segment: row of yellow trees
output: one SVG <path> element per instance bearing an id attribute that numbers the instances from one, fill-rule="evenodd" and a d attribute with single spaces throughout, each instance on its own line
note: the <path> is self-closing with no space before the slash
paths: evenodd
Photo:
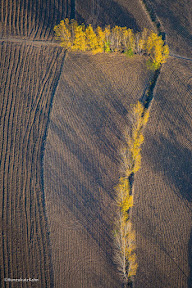
<path id="1" fill-rule="evenodd" d="M 143 129 L 147 122 L 149 117 L 149 113 L 144 107 L 142 103 L 138 102 L 137 104 L 133 106 L 132 113 L 132 120 L 133 122 L 130 131 L 125 131 L 125 143 L 121 151 L 121 156 L 122 160 L 121 167 L 121 177 L 118 184 L 116 188 L 116 194 L 117 214 L 115 222 L 114 236 L 116 249 L 115 256 L 115 260 L 117 264 L 118 269 L 123 279 L 126 284 L 131 280 L 132 276 L 136 275 L 137 265 L 135 250 L 135 232 L 132 224 L 130 218 L 130 210 L 133 205 L 133 197 L 130 185 L 130 181 L 133 175 L 140 169 L 141 165 L 141 146 L 144 140 L 143 133 Z"/>
<path id="2" fill-rule="evenodd" d="M 150 56 L 150 63 L 153 68 L 158 69 L 161 64 L 165 63 L 167 58 L 169 54 L 169 49 L 162 39 L 162 37 L 151 31 L 144 29 L 142 32 L 134 33 L 133 30 L 126 27 L 122 27 L 116 26 L 112 28 L 108 26 L 103 29 L 99 26 L 94 30 L 91 25 L 85 26 L 84 24 L 78 25 L 77 21 L 66 19 L 61 21 L 59 25 L 55 26 L 54 28 L 56 39 L 61 41 L 61 46 L 67 49 L 74 51 L 92 51 L 93 54 L 104 52 L 115 52 L 119 51 L 124 52 L 131 57 L 134 54 L 146 54 Z"/>

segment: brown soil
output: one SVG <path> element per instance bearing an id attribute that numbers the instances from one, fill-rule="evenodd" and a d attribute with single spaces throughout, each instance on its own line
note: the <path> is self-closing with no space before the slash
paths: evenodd
<path id="1" fill-rule="evenodd" d="M 46 224 L 41 187 L 41 153 L 42 143 L 46 128 L 50 104 L 59 76 L 64 54 L 61 48 L 36 47 L 9 43 L 1 43 L 0 47 L 1 67 L 0 84 L 1 90 L 0 99 L 0 185 L 1 189 L 0 202 L 0 211 L 1 215 L 0 226 L 1 231 L 0 238 L 0 260 L 1 274 L 0 287 L 15 287 L 19 283 L 4 282 L 4 278 L 39 278 L 39 283 L 27 283 L 20 284 L 16 287 L 52 287 L 50 260 L 46 228 Z"/>
<path id="2" fill-rule="evenodd" d="M 192 260 L 191 256 L 192 246 L 192 156 L 192 77 L 192 67 L 189 61 L 171 59 L 165 64 L 162 70 L 157 84 L 154 98 L 150 114 L 150 119 L 145 132 L 145 141 L 142 152 L 142 169 L 135 175 L 135 181 L 133 219 L 136 228 L 137 238 L 137 252 L 139 268 L 136 276 L 135 287 L 153 288 L 154 287 L 163 288 L 167 287 L 178 288 L 191 287 L 192 283 Z"/>
<path id="3" fill-rule="evenodd" d="M 129 59 L 122 55 L 110 55 L 68 54 L 55 97 L 51 114 L 46 143 L 44 161 L 45 202 L 50 232 L 55 287 L 107 287 L 121 287 L 121 282 L 117 274 L 117 270 L 113 263 L 113 239 L 112 235 L 114 208 L 114 185 L 118 183 L 119 171 L 119 147 L 122 143 L 122 135 L 125 125 L 129 125 L 130 121 L 127 117 L 130 109 L 129 105 L 134 103 L 140 98 L 149 79 L 150 73 L 146 69 L 143 57 L 137 57 Z"/>
<path id="4" fill-rule="evenodd" d="M 36 1 L 28 0 L 1 0 L 1 20 L 0 18 L 2 28 L 1 37 L 4 37 L 8 35 L 18 35 L 21 37 L 33 39 L 47 39 L 53 37 L 53 28 L 56 23 L 67 16 L 66 13 L 71 10 L 70 5 L 71 4 L 67 5 L 68 0 L 62 1 L 64 0 L 47 0 L 49 1 L 41 0 L 34 0 Z"/>
<path id="5" fill-rule="evenodd" d="M 106 25 L 111 25 L 112 27 L 116 25 L 124 27 L 125 26 L 129 27 L 135 31 L 140 31 L 146 28 L 154 30 L 154 25 L 152 24 L 148 15 L 144 10 L 141 4 L 140 0 L 104 0 L 106 1 L 99 0 L 95 0 L 91 1 L 87 0 L 77 0 L 76 3 L 76 17 L 81 21 L 88 24 L 105 26 Z"/>
<path id="6" fill-rule="evenodd" d="M 192 43 L 192 2 L 187 0 L 169 0 L 171 1 L 163 0 L 152 0 L 154 1 L 146 0 L 153 4 L 153 8 L 160 19 L 163 25 L 163 30 L 166 32 L 168 45 L 169 45 L 172 52 L 185 56 L 191 57 Z"/>
<path id="7" fill-rule="evenodd" d="M 53 32 L 53 27 L 66 17 L 71 18 L 75 18 L 79 21 L 87 24 L 100 25 L 104 26 L 109 24 L 113 26 L 117 25 L 130 27 L 136 31 L 143 29 L 145 27 L 153 29 L 150 21 L 146 14 L 143 10 L 139 0 L 134 0 L 134 5 L 132 0 L 127 1 L 121 0 L 116 1 L 110 0 L 103 1 L 99 0 L 90 1 L 86 0 L 47 0 L 49 1 L 41 0 L 34 0 L 36 1 L 28 0 L 1 0 L 0 17 L 0 37 L 6 37 L 9 35 L 30 39 L 40 39 L 53 40 L 54 33 Z"/>
<path id="8" fill-rule="evenodd" d="M 5 287 L 87 287 L 120 287 L 117 270 L 113 263 L 113 246 L 112 231 L 114 204 L 114 188 L 119 176 L 119 162 L 118 153 L 122 140 L 122 133 L 125 125 L 129 125 L 129 104 L 135 103 L 141 96 L 150 77 L 142 58 L 128 59 L 121 55 L 111 55 L 69 54 L 64 65 L 64 51 L 53 43 L 53 28 L 62 18 L 74 16 L 74 8 L 78 20 L 95 25 L 113 25 L 127 26 L 137 31 L 147 28 L 154 29 L 147 15 L 141 8 L 141 1 L 109 0 L 101 1 L 35 0 L 2 0 L 0 10 L 0 37 L 5 39 L 0 44 L 0 98 L 0 185 L 2 192 L 0 198 L 0 261 L 1 277 L 0 288 L 5 286 L 4 278 L 39 278 L 39 283 L 7 283 Z M 162 70 L 153 101 L 150 123 L 146 130 L 146 138 L 143 153 L 142 169 L 135 178 L 135 207 L 133 214 L 137 235 L 139 269 L 136 278 L 135 287 L 161 287 L 192 287 L 192 246 L 191 213 L 191 112 L 191 62 L 171 59 Z M 190 57 L 191 41 L 191 2 L 154 0 L 154 8 L 165 28 L 172 52 Z M 44 181 L 46 196 L 45 204 L 42 186 L 42 152 L 51 104 L 61 72 L 61 78 L 55 97 L 46 146 L 44 164 Z M 45 206 L 48 219 L 47 224 L 44 210 Z M 48 233 L 50 229 L 50 244 Z"/>

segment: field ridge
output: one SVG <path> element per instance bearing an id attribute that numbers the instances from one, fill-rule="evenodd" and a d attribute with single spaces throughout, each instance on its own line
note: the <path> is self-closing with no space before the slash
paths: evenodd
<path id="1" fill-rule="evenodd" d="M 0 286 L 5 288 L 4 278 L 39 278 L 39 283 L 29 283 L 29 287 L 52 287 L 52 281 L 50 255 L 47 238 L 48 237 L 44 207 L 43 206 L 43 193 L 41 185 L 41 148 L 47 121 L 47 113 L 50 109 L 49 105 L 59 76 L 62 60 L 64 57 L 63 49 L 59 48 L 39 47 L 29 46 L 22 43 L 8 43 L 2 42 L 0 46 L 1 52 L 1 96 L 0 119 L 0 145 L 1 149 L 0 160 L 0 184 L 2 188 L 2 193 L 0 199 L 0 207 L 1 219 L 0 226 L 1 230 L 0 239 L 1 246 L 0 266 L 5 268 L 1 272 Z M 23 283 L 21 287 L 25 287 L 25 283 Z"/>

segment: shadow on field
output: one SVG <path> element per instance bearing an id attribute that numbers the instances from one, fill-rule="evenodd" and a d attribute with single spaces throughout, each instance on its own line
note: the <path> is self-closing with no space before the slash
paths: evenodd
<path id="1" fill-rule="evenodd" d="M 147 157 L 146 161 L 149 161 L 153 166 L 154 170 L 164 172 L 168 182 L 173 184 L 179 192 L 179 196 L 192 203 L 192 150 L 191 141 L 192 129 L 190 108 L 189 103 L 192 96 L 190 84 L 187 86 L 179 76 L 175 73 L 176 80 L 179 84 L 179 91 L 176 93 L 185 93 L 187 100 L 183 101 L 181 97 L 175 97 L 174 86 L 169 86 L 165 88 L 162 86 L 158 88 L 158 93 L 161 97 L 154 98 L 158 106 L 158 111 L 159 124 L 157 119 L 156 121 L 159 126 L 159 130 L 164 132 L 158 133 L 150 137 L 147 141 L 151 147 L 152 151 L 156 151 L 153 153 L 147 153 Z M 186 64 L 186 68 L 191 72 L 190 64 Z"/>
<path id="2" fill-rule="evenodd" d="M 169 23 L 170 23 L 172 29 L 174 30 L 184 38 L 188 41 L 188 44 L 192 45 L 192 35 L 190 32 L 190 25 L 184 26 L 181 21 L 180 18 L 173 14 L 175 13 L 170 9 L 170 5 L 169 3 L 166 7 L 162 4 L 160 4 L 158 3 L 158 11 L 159 16 L 166 20 L 169 19 Z"/>
<path id="3" fill-rule="evenodd" d="M 115 185 L 111 178 L 107 183 L 103 179 L 103 175 L 108 174 L 104 167 L 99 166 L 98 159 L 96 159 L 88 147 L 85 152 L 81 147 L 83 146 L 78 136 L 75 143 L 71 138 L 69 134 L 76 132 L 70 126 L 67 130 L 59 128 L 55 123 L 51 121 L 50 128 L 55 136 L 59 138 L 59 142 L 65 143 L 66 154 L 72 154 L 77 160 L 76 164 L 67 162 L 65 158 L 56 150 L 52 147 L 52 152 L 57 160 L 57 164 L 54 170 L 54 177 L 56 181 L 62 189 L 60 190 L 55 190 L 54 195 L 58 194 L 59 201 L 68 207 L 75 217 L 87 231 L 87 232 L 91 237 L 106 254 L 106 257 L 111 266 L 113 265 L 111 255 L 113 250 L 112 243 L 113 243 L 111 231 L 113 222 L 109 219 L 106 220 L 106 215 L 103 215 L 103 207 L 101 207 L 100 197 L 104 197 L 100 194 L 100 190 L 109 195 L 112 200 L 114 196 L 113 186 Z M 84 175 L 83 180 L 82 177 L 74 167 L 76 165 L 81 166 L 82 172 Z M 113 219 L 111 208 L 110 209 L 110 217 L 107 217 Z M 60 172 L 62 173 L 62 177 L 60 176 Z M 87 181 L 90 183 L 87 185 Z"/>
<path id="4" fill-rule="evenodd" d="M 42 138 L 41 153 L 40 152 L 41 164 L 41 188 L 42 196 L 43 210 L 46 224 L 46 240 L 48 244 L 50 264 L 50 269 L 51 273 L 50 274 L 51 284 L 53 287 L 54 283 L 54 275 L 52 261 L 51 244 L 49 235 L 49 231 L 47 215 L 45 209 L 46 205 L 45 204 L 44 182 L 44 176 L 43 178 L 44 173 L 43 166 L 43 158 L 44 156 L 46 139 L 49 125 L 50 115 L 52 108 L 53 101 L 55 94 L 59 81 L 64 64 L 66 52 L 65 52 L 63 56 L 62 62 L 60 64 L 60 68 L 56 79 L 55 80 L 54 86 L 51 88 L 53 89 L 52 92 L 48 111 L 44 116 L 46 120 L 46 124 L 44 134 Z"/>
<path id="5" fill-rule="evenodd" d="M 174 139 L 174 134 L 172 130 L 170 133 L 170 140 L 164 137 L 162 134 L 158 136 L 157 135 L 149 140 L 151 146 L 155 148 L 155 158 L 154 153 L 150 153 L 147 155 L 149 162 L 153 164 L 153 169 L 159 172 L 163 172 L 166 177 L 169 184 L 171 183 L 178 189 L 175 189 L 181 193 L 177 196 L 180 196 L 190 202 L 192 201 L 192 153 L 188 148 L 184 147 Z"/>
<path id="6" fill-rule="evenodd" d="M 162 134 L 146 139 L 149 145 L 148 150 L 154 151 L 155 148 L 155 153 L 147 153 L 147 157 L 144 161 L 149 161 L 150 165 L 154 171 L 158 172 L 163 173 L 168 186 L 172 185 L 177 189 L 173 189 L 179 198 L 187 200 L 190 204 L 192 201 L 192 154 L 191 150 L 180 144 L 177 140 L 173 131 L 172 130 L 168 132 L 170 136 L 168 139 Z M 188 261 L 189 269 L 190 273 L 188 279 L 188 287 L 190 288 L 192 284 L 192 231 L 190 237 L 188 244 Z M 185 201 L 185 205 L 192 211 L 191 207 Z M 178 269 L 187 277 L 179 266 L 178 265 Z M 152 232 L 155 228 L 153 226 Z M 168 256 L 168 252 L 165 251 Z"/>
<path id="7" fill-rule="evenodd" d="M 186 278 L 188 277 L 178 264 L 174 256 L 170 251 L 169 247 L 167 247 L 164 237 L 164 233 L 159 233 L 160 226 L 155 223 L 153 218 L 148 216 L 147 215 L 146 211 L 139 211 L 137 217 L 137 222 L 143 225 L 137 225 L 137 230 L 142 236 L 141 238 L 144 243 L 153 243 L 149 250 L 147 249 L 137 248 L 137 254 L 139 259 L 142 259 L 141 263 L 145 264 L 143 265 L 139 265 L 137 272 L 141 281 L 142 280 L 143 287 L 155 287 L 171 287 L 178 288 L 173 283 L 171 277 L 163 270 L 159 269 L 158 257 L 156 258 L 156 262 L 158 265 L 155 265 L 153 256 L 151 254 L 152 249 L 156 248 L 154 249 L 161 251 L 161 257 L 165 257 L 162 259 L 166 259 L 166 262 L 171 263 L 171 266 L 174 267 L 175 277 L 179 272 Z M 154 207 L 150 207 L 152 210 L 152 214 L 160 218 L 161 217 L 159 213 Z M 146 261 L 148 269 L 146 274 L 145 266 Z M 163 221 L 167 221 L 164 218 Z M 144 213 L 144 216 L 141 214 Z"/>
<path id="8" fill-rule="evenodd" d="M 115 1 L 111 0 L 104 1 L 76 0 L 55 1 L 51 0 L 46 1 L 40 0 L 41 1 L 35 0 L 36 1 L 28 0 L 26 5 L 21 6 L 24 11 L 25 18 L 27 19 L 25 25 L 25 29 L 20 31 L 19 33 L 36 38 L 53 37 L 54 33 L 53 29 L 55 25 L 59 24 L 59 22 L 65 18 L 76 19 L 80 23 L 91 24 L 95 27 L 97 24 L 102 26 L 109 25 L 114 26 L 116 25 L 129 27 L 135 31 L 139 31 L 141 30 L 134 17 L 131 13 Z M 17 22 L 19 23 L 21 17 L 16 15 L 16 19 L 14 23 L 7 23 L 13 26 L 18 26 L 15 24 Z M 13 13 L 12 11 L 8 11 L 9 13 Z"/>
<path id="9" fill-rule="evenodd" d="M 186 13 L 189 7 L 187 7 L 187 2 L 186 0 L 186 4 L 182 3 L 179 6 L 179 2 L 184 2 L 182 1 L 173 1 L 173 6 L 165 0 L 165 3 L 159 3 L 159 1 L 155 1 L 154 5 L 156 6 L 156 11 L 159 17 L 162 19 L 163 23 L 168 23 L 164 26 L 169 29 L 169 26 L 171 30 L 169 33 L 169 37 L 173 39 L 178 33 L 184 42 L 180 42 L 178 44 L 174 43 L 176 46 L 172 44 L 174 49 L 179 53 L 181 49 L 181 45 L 185 42 L 186 43 L 185 48 L 188 46 L 192 46 L 192 37 L 191 30 L 190 17 L 190 13 Z M 173 32 L 173 35 L 171 35 L 171 32 Z M 176 9 L 176 5 L 178 5 L 177 7 Z M 174 12 L 177 11 L 178 13 Z M 178 2 L 178 4 L 175 3 Z M 184 17 L 185 14 L 185 19 Z"/>
<path id="10" fill-rule="evenodd" d="M 141 31 L 140 27 L 137 23 L 133 15 L 125 8 L 115 1 L 111 0 L 101 1 L 96 1 L 97 3 L 97 12 L 93 13 L 93 15 L 89 15 L 92 13 L 91 10 L 91 4 L 90 0 L 78 0 L 76 6 L 78 7 L 76 13 L 77 19 L 79 22 L 83 22 L 86 24 L 93 24 L 93 26 L 100 25 L 100 26 L 111 25 L 112 27 L 116 25 L 124 27 L 125 26 L 129 27 L 135 31 Z M 86 12 L 84 11 L 86 6 L 87 8 Z M 83 14 L 81 11 L 82 8 Z"/>

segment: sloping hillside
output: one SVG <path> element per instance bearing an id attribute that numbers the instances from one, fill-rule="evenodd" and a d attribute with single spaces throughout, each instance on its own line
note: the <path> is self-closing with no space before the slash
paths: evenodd
<path id="1" fill-rule="evenodd" d="M 129 125 L 129 105 L 140 99 L 152 75 L 146 69 L 144 58 L 138 56 L 132 59 L 116 54 L 110 55 L 68 54 L 64 65 L 64 51 L 53 43 L 53 27 L 66 17 L 74 18 L 87 24 L 128 26 L 138 32 L 144 28 L 154 29 L 142 5 L 140 0 L 91 0 L 38 0 L 1 0 L 0 11 L 0 142 L 0 185 L 2 192 L 0 196 L 0 268 L 1 274 L 0 287 L 16 287 L 16 283 L 5 283 L 3 278 L 39 278 L 37 283 L 19 283 L 20 287 L 66 287 L 71 288 L 112 287 L 116 288 L 121 286 L 116 267 L 113 263 L 113 241 L 112 237 L 114 202 L 114 185 L 118 182 L 119 172 L 119 147 L 122 142 L 122 135 L 125 125 Z M 192 181 L 191 160 L 192 147 L 191 134 L 192 129 L 191 124 L 192 107 L 191 102 L 192 73 L 191 62 L 175 60 L 171 58 L 161 71 L 155 92 L 149 125 L 146 130 L 145 144 L 142 152 L 143 156 L 142 169 L 135 177 L 134 188 L 135 206 L 132 217 L 135 224 L 137 235 L 137 251 L 139 266 L 135 283 L 135 288 L 148 287 L 191 288 L 192 281 L 191 185 Z M 172 53 L 191 57 L 191 1 L 175 1 L 153 0 L 153 7 L 161 21 Z M 48 131 L 47 125 L 54 96 L 54 102 Z M 45 157 L 42 168 L 42 151 L 45 145 Z M 45 192 L 45 199 L 43 193 L 43 184 Z"/>
<path id="2" fill-rule="evenodd" d="M 118 277 L 116 268 L 113 263 L 113 244 L 112 231 L 113 227 L 114 185 L 118 183 L 119 171 L 119 158 L 118 154 L 124 128 L 131 121 L 126 117 L 129 112 L 129 105 L 135 103 L 142 95 L 151 73 L 146 71 L 144 59 L 138 56 L 130 60 L 122 55 L 114 55 L 68 54 L 55 97 L 51 114 L 46 143 L 44 161 L 44 182 L 46 210 L 49 224 L 55 287 L 107 287 L 121 287 L 121 283 Z"/>
<path id="3" fill-rule="evenodd" d="M 57 1 L 50 0 L 46 1 L 42 0 L 35 0 L 37 1 L 27 0 L 23 1 L 23 0 L 18 1 L 14 0 L 2 0 L 1 7 L 1 16 L 0 20 L 1 24 L 1 37 L 6 37 L 10 35 L 14 36 L 18 36 L 33 39 L 47 39 L 53 36 L 53 28 L 57 21 L 59 21 L 67 16 L 70 17 L 71 9 L 70 1 L 56 0 Z"/>
<path id="4" fill-rule="evenodd" d="M 50 106 L 58 80 L 64 56 L 64 52 L 60 48 L 36 47 L 29 45 L 20 45 L 2 43 L 0 46 L 1 67 L 0 84 L 1 89 L 0 98 L 0 185 L 1 189 L 0 200 L 0 264 L 1 270 L 0 283 L 0 287 L 16 287 L 14 282 L 4 282 L 4 278 L 18 279 L 33 278 L 39 279 L 38 283 L 19 283 L 20 287 L 52 287 L 51 271 L 46 222 L 43 204 L 43 198 L 41 186 L 41 151 L 47 123 Z"/>
<path id="5" fill-rule="evenodd" d="M 141 5 L 141 1 L 137 0 L 131 1 L 133 0 L 107 0 L 103 1 L 99 0 L 91 0 L 93 1 L 85 0 L 77 0 L 75 5 L 76 11 L 76 17 L 81 21 L 88 24 L 105 26 L 106 25 L 110 25 L 112 26 L 117 25 L 122 27 L 126 26 L 136 31 L 140 31 L 145 28 L 154 30 L 154 26 L 151 21 L 147 13 L 143 10 L 143 6 Z"/>
<path id="6" fill-rule="evenodd" d="M 165 64 L 162 70 L 158 81 L 150 114 L 151 116 L 145 132 L 145 143 L 142 152 L 142 168 L 136 176 L 135 183 L 135 207 L 133 210 L 133 220 L 135 224 L 137 236 L 137 248 L 138 262 L 139 266 L 136 278 L 135 287 L 140 287 L 151 288 L 156 287 L 161 288 L 170 287 L 175 288 L 192 287 L 192 261 L 191 257 L 192 245 L 192 202 L 192 89 L 192 66 L 190 61 L 178 60 L 171 59 Z"/>
<path id="7" fill-rule="evenodd" d="M 130 27 L 136 31 L 146 28 L 153 29 L 150 21 L 146 14 L 143 10 L 139 0 L 131 1 L 132 0 L 127 1 L 117 0 L 119 1 L 109 0 L 102 1 L 98 0 L 87 1 L 77 0 L 47 0 L 49 1 L 39 0 L 34 1 L 30 0 L 21 1 L 11 0 L 2 0 L 0 12 L 0 37 L 17 36 L 24 38 L 31 39 L 53 40 L 54 33 L 53 32 L 53 27 L 66 17 L 70 18 L 74 18 L 81 22 L 88 24 L 100 25 L 104 26 L 109 24 L 113 26 L 117 25 Z"/>
<path id="8" fill-rule="evenodd" d="M 83 9 L 89 6 L 85 4 L 81 9 L 81 1 L 72 1 L 49 0 L 31 1 L 2 0 L 0 10 L 1 66 L 0 74 L 1 90 L 1 119 L 0 135 L 1 159 L 0 167 L 1 171 L 0 184 L 2 188 L 1 200 L 1 240 L 0 244 L 1 288 L 5 285 L 4 278 L 21 278 L 32 277 L 40 279 L 38 283 L 18 284 L 22 287 L 52 287 L 53 281 L 51 267 L 51 259 L 44 208 L 43 190 L 41 184 L 41 177 L 42 173 L 41 164 L 42 151 L 48 118 L 55 89 L 58 81 L 64 58 L 64 52 L 59 48 L 54 48 L 45 40 L 53 40 L 53 26 L 66 17 L 73 18 L 76 9 L 76 16 L 88 23 L 87 17 L 90 13 L 82 19 Z M 134 19 L 134 13 L 125 9 L 112 0 L 110 4 L 111 9 L 107 10 L 109 1 L 98 1 L 101 6 L 101 25 L 109 24 L 113 25 L 118 24 L 127 25 L 136 30 L 140 29 L 142 25 Z M 110 81 L 106 83 L 100 75 L 96 83 L 100 89 L 98 93 L 99 98 L 101 90 L 112 95 L 121 94 L 126 103 L 126 91 L 133 92 L 118 83 L 119 88 L 115 90 L 115 85 L 111 86 L 113 82 L 117 84 L 116 80 L 110 75 Z M 106 137 L 106 141 L 98 140 L 99 145 L 116 159 L 116 150 Z M 118 114 L 124 115 L 127 111 L 117 98 L 111 102 Z M 133 76 L 135 95 L 142 90 L 143 86 L 137 90 L 137 80 L 144 76 L 136 76 L 136 71 Z M 100 108 L 100 102 L 97 102 L 98 111 L 96 115 L 102 126 L 102 121 L 98 118 L 105 113 L 105 106 Z M 109 238 L 108 234 L 104 232 L 107 227 L 103 224 L 102 232 L 105 240 Z M 127 83 L 126 69 L 121 68 L 123 79 Z M 113 74 L 113 67 L 108 64 L 106 67 L 110 67 L 110 71 L 101 72 Z M 102 244 L 103 249 L 113 250 L 109 246 Z M 108 180 L 110 189 L 115 181 Z M 70 249 L 68 253 L 73 255 L 76 250 Z M 131 67 L 135 65 L 138 72 L 140 68 L 133 62 Z M 112 119 L 109 131 L 114 128 Z M 95 120 L 92 119 L 91 127 L 95 128 L 94 124 Z M 109 112 L 102 117 L 106 118 L 111 114 Z M 119 65 L 114 56 L 115 66 Z M 98 269 L 95 276 L 98 282 Z M 93 66 L 97 65 L 97 60 L 94 60 Z M 67 214 L 65 223 L 69 223 Z M 111 257 L 110 262 L 107 272 L 111 267 Z M 9 283 L 10 288 L 16 283 Z M 103 257 L 100 252 L 99 261 Z M 91 1 L 92 5 L 95 6 L 95 1 Z M 125 15 L 121 20 L 122 11 Z M 129 74 L 129 79 L 132 83 L 132 78 Z M 66 255 L 60 252 L 60 257 Z M 94 276 L 92 272 L 92 279 L 94 284 Z M 121 133 L 117 132 L 117 139 Z M 128 61 L 122 58 L 121 62 Z M 106 68 L 103 62 L 102 69 Z M 112 278 L 116 279 L 115 272 Z M 73 238 L 73 233 L 68 236 Z M 105 255 L 103 262 L 106 263 Z M 89 251 L 93 250 L 91 245 Z M 104 13 L 105 8 L 108 14 Z M 62 282 L 60 277 L 58 281 Z"/>
<path id="9" fill-rule="evenodd" d="M 185 56 L 191 57 L 192 43 L 192 2 L 187 0 L 169 0 L 171 1 L 163 0 L 154 0 L 152 1 L 148 0 L 144 0 L 152 6 L 154 11 L 158 16 L 161 22 L 163 29 L 166 33 L 167 37 L 167 42 L 172 52 Z"/>

